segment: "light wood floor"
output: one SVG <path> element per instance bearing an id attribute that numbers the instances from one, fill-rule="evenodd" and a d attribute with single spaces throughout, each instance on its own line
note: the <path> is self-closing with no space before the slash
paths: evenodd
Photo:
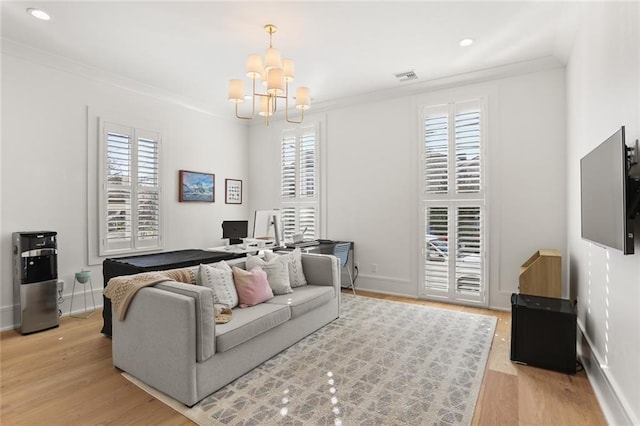
<path id="1" fill-rule="evenodd" d="M 111 340 L 100 334 L 102 319 L 101 312 L 96 312 L 90 319 L 62 318 L 59 328 L 24 336 L 10 330 L 0 335 L 1 392 L 0 424 L 6 425 L 192 425 L 190 421 L 124 379 L 111 363 Z M 525 366 L 514 365 L 509 361 L 510 341 L 510 313 L 427 302 L 404 298 L 380 295 L 361 291 L 360 295 L 492 315 L 499 318 L 473 422 L 475 425 L 602 425 L 606 423 L 584 371 L 572 376 Z"/>

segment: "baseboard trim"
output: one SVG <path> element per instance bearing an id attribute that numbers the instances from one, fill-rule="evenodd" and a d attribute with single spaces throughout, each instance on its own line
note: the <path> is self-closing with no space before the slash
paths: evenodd
<path id="1" fill-rule="evenodd" d="M 584 332 L 584 328 L 582 323 L 578 320 L 578 354 L 608 424 L 615 425 L 636 425 L 640 424 L 639 419 L 635 417 L 628 403 L 621 394 L 615 390 L 619 388 L 613 378 L 608 374 L 606 366 L 600 362 L 598 352 L 593 347 L 589 338 Z"/>
<path id="2" fill-rule="evenodd" d="M 360 274 L 355 282 L 356 292 L 360 289 L 362 290 L 391 295 L 417 298 L 417 290 L 414 283 L 410 280 L 384 276 Z M 391 284 L 393 287 L 393 291 L 389 291 Z"/>
<path id="3" fill-rule="evenodd" d="M 93 302 L 91 298 L 92 294 L 95 301 L 96 310 L 100 309 L 103 305 L 102 288 L 94 289 L 93 292 L 88 290 L 82 291 L 76 291 L 74 302 L 74 311 L 70 312 L 72 294 L 63 295 L 62 300 L 58 306 L 62 311 L 62 317 L 66 317 L 72 314 L 80 315 L 85 311 L 84 298 L 85 292 L 87 297 L 87 304 L 89 309 L 93 308 Z M 15 328 L 14 313 L 14 305 L 6 305 L 0 308 L 0 332 L 11 330 Z"/>

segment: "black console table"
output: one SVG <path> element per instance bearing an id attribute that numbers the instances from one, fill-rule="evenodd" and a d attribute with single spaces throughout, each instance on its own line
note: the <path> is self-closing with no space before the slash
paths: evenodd
<path id="1" fill-rule="evenodd" d="M 245 256 L 231 253 L 204 251 L 206 250 L 189 249 L 191 250 L 183 250 L 126 257 L 120 258 L 109 258 L 104 260 L 103 265 L 103 284 L 105 288 L 109 280 L 114 277 L 119 276 L 131 275 L 143 272 L 156 271 L 195 266 L 201 263 L 211 263 L 223 260 L 227 260 Z M 103 327 L 101 332 L 110 337 L 112 333 L 112 312 L 110 300 L 103 296 Z"/>

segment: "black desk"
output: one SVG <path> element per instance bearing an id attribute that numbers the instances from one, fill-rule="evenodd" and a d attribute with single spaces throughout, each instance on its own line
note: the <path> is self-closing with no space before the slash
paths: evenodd
<path id="1" fill-rule="evenodd" d="M 131 275 L 142 272 L 157 271 L 195 266 L 201 263 L 211 263 L 245 256 L 231 253 L 215 252 L 194 249 L 192 250 L 183 250 L 134 256 L 119 258 L 109 258 L 104 260 L 103 265 L 103 284 L 105 288 L 109 280 L 113 277 Z M 103 296 L 103 327 L 101 332 L 107 336 L 111 336 L 112 330 L 112 312 L 110 300 Z"/>

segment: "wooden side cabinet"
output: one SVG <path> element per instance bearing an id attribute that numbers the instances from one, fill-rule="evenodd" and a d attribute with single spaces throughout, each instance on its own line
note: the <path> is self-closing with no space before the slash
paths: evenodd
<path id="1" fill-rule="evenodd" d="M 561 298 L 562 289 L 561 255 L 559 251 L 554 249 L 540 249 L 521 266 L 519 280 L 519 293 L 524 294 L 538 296 L 557 298 Z"/>

